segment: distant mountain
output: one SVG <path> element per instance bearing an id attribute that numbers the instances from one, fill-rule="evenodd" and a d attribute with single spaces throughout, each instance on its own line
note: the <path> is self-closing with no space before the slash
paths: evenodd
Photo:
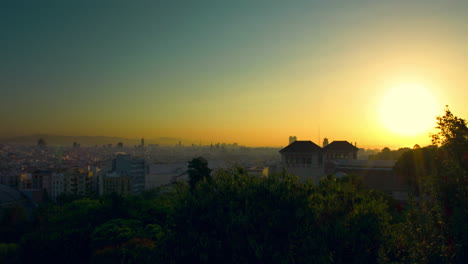
<path id="1" fill-rule="evenodd" d="M 96 136 L 67 136 L 61 135 L 39 134 L 29 135 L 6 138 L 0 138 L 0 143 L 20 144 L 25 145 L 33 145 L 37 144 L 38 139 L 43 138 L 48 145 L 63 145 L 61 146 L 72 145 L 75 141 L 83 146 L 87 146 L 109 144 L 115 145 L 119 142 L 121 142 L 126 146 L 130 146 L 139 145 L 141 141 L 141 138 L 137 139 L 124 138 L 120 137 Z M 183 140 L 179 138 L 163 137 L 150 139 L 145 138 L 145 144 L 174 145 Z"/>

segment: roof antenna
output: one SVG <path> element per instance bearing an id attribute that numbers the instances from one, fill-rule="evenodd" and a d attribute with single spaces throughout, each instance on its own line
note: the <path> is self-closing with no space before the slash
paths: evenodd
<path id="1" fill-rule="evenodd" d="M 317 143 L 319 146 L 320 142 L 320 126 L 318 126 L 318 141 Z"/>

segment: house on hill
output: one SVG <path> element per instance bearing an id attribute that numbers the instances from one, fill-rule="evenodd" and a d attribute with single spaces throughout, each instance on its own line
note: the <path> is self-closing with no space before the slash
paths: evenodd
<path id="1" fill-rule="evenodd" d="M 289 173 L 299 176 L 302 181 L 312 179 L 316 184 L 323 175 L 323 152 L 322 148 L 311 141 L 295 141 L 290 144 L 284 148 L 279 151 L 281 155 L 281 161 L 282 165 L 286 170 Z"/>
<path id="2" fill-rule="evenodd" d="M 284 169 L 289 173 L 299 176 L 302 181 L 312 179 L 314 183 L 318 183 L 321 177 L 325 176 L 324 165 L 325 162 L 335 160 L 353 160 L 357 159 L 357 154 L 358 148 L 347 141 L 334 141 L 322 148 L 311 141 L 299 141 L 295 140 L 287 146 L 279 151 L 281 155 L 281 162 Z"/>
<path id="3" fill-rule="evenodd" d="M 338 177 L 345 175 L 356 175 L 362 177 L 364 183 L 370 188 L 383 191 L 398 200 L 406 200 L 407 192 L 408 187 L 401 176 L 397 175 L 393 169 L 395 161 L 377 160 L 357 160 L 357 154 L 358 148 L 347 141 L 334 141 L 322 148 L 311 141 L 295 141 L 284 148 L 280 150 L 282 166 L 287 172 L 300 177 L 301 181 L 312 180 L 316 185 L 323 176 L 332 174 Z"/>
<path id="4" fill-rule="evenodd" d="M 333 142 L 327 145 L 323 148 L 324 156 L 325 160 L 351 159 L 357 159 L 357 156 L 358 148 L 347 141 L 333 141 Z"/>

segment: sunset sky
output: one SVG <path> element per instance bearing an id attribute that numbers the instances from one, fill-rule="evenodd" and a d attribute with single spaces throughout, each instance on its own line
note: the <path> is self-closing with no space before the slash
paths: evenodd
<path id="1" fill-rule="evenodd" d="M 398 120 L 415 113 L 423 119 L 432 118 L 435 127 L 435 115 L 442 115 L 445 104 L 459 117 L 468 118 L 468 1 L 267 1 L 263 0 L 229 1 L 3 1 L 0 5 L 0 137 L 33 134 L 98 135 L 134 138 L 180 137 L 198 143 L 223 142 L 254 146 L 284 146 L 291 135 L 316 142 L 325 138 L 357 142 L 359 147 L 397 147 L 429 144 L 429 131 L 425 122 L 416 128 L 399 124 Z"/>

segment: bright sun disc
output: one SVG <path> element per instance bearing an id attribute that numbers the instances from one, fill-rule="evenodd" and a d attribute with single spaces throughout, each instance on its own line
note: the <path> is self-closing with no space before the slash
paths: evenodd
<path id="1" fill-rule="evenodd" d="M 387 129 L 394 133 L 405 135 L 417 135 L 428 131 L 435 126 L 435 116 L 438 114 L 436 101 L 434 97 L 428 90 L 421 86 L 416 84 L 404 84 L 393 88 L 384 95 L 380 110 L 380 116 L 383 123 Z"/>

